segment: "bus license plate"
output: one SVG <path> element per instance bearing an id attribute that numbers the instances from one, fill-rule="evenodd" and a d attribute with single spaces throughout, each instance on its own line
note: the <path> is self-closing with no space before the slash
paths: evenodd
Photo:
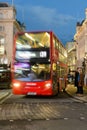
<path id="1" fill-rule="evenodd" d="M 36 92 L 28 92 L 27 95 L 36 95 Z"/>

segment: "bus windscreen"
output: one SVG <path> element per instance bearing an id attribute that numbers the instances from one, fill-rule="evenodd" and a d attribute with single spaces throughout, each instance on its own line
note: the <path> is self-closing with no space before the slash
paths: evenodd
<path id="1" fill-rule="evenodd" d="M 50 64 L 38 64 L 36 63 L 32 64 L 28 63 L 24 63 L 18 62 L 20 63 L 15 63 L 14 65 L 15 79 L 23 81 L 37 81 L 48 80 L 50 77 Z"/>
<path id="2" fill-rule="evenodd" d="M 16 38 L 16 43 L 15 58 L 14 69 L 15 75 L 15 79 L 25 81 L 40 81 L 45 80 L 50 78 L 50 59 L 49 48 L 50 38 L 48 33 L 47 32 L 43 32 L 41 33 L 25 33 L 18 35 L 17 40 Z"/>

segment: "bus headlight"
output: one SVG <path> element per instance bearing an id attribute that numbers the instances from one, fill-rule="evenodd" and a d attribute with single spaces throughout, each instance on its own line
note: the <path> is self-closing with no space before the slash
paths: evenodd
<path id="1" fill-rule="evenodd" d="M 47 83 L 45 86 L 46 88 L 50 88 L 51 87 L 51 83 Z"/>
<path id="2" fill-rule="evenodd" d="M 19 88 L 20 87 L 20 83 L 13 83 L 13 87 Z"/>

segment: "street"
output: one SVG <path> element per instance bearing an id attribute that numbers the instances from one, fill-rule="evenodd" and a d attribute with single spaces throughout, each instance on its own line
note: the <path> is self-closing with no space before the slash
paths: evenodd
<path id="1" fill-rule="evenodd" d="M 57 129 L 66 130 L 82 130 L 82 129 L 86 130 L 87 128 L 87 103 L 82 102 L 71 97 L 65 93 L 61 92 L 58 96 L 52 97 L 45 97 L 25 96 L 21 95 L 21 96 L 10 94 L 0 105 L 0 130 L 40 130 L 59 130 Z"/>
<path id="2" fill-rule="evenodd" d="M 20 0 L 6 0 L 8 1 L 1 0 L 0 3 L 0 130 L 87 130 L 87 2 L 83 1 L 75 0 L 70 1 L 70 0 L 65 1 L 66 3 L 62 0 L 49 1 L 49 5 L 47 0 L 42 1 L 38 0 L 35 1 L 31 0 L 26 1 Z"/>

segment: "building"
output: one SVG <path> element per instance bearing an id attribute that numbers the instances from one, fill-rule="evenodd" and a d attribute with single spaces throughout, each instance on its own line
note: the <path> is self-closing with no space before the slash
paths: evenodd
<path id="1" fill-rule="evenodd" d="M 67 58 L 68 70 L 69 74 L 70 72 L 73 73 L 76 69 L 76 51 L 75 42 L 74 41 L 72 42 L 68 42 L 66 43 L 67 55 L 68 55 Z"/>
<path id="2" fill-rule="evenodd" d="M 87 73 L 87 9 L 85 10 L 86 18 L 80 23 L 81 22 L 77 22 L 76 30 L 76 34 L 74 36 L 74 40 L 75 40 L 77 44 L 76 48 L 77 52 L 76 54 L 77 62 L 77 67 L 81 67 L 86 70 L 84 70 L 85 72 L 83 73 Z"/>
<path id="3" fill-rule="evenodd" d="M 22 29 L 21 26 L 20 26 L 18 21 L 16 19 L 16 9 L 12 6 L 11 6 L 6 3 L 1 3 L 0 1 L 0 59 L 4 53 L 5 51 L 6 53 L 8 58 L 9 64 L 12 62 L 13 46 L 13 44 L 14 34 L 19 31 L 22 31 L 23 27 Z"/>

